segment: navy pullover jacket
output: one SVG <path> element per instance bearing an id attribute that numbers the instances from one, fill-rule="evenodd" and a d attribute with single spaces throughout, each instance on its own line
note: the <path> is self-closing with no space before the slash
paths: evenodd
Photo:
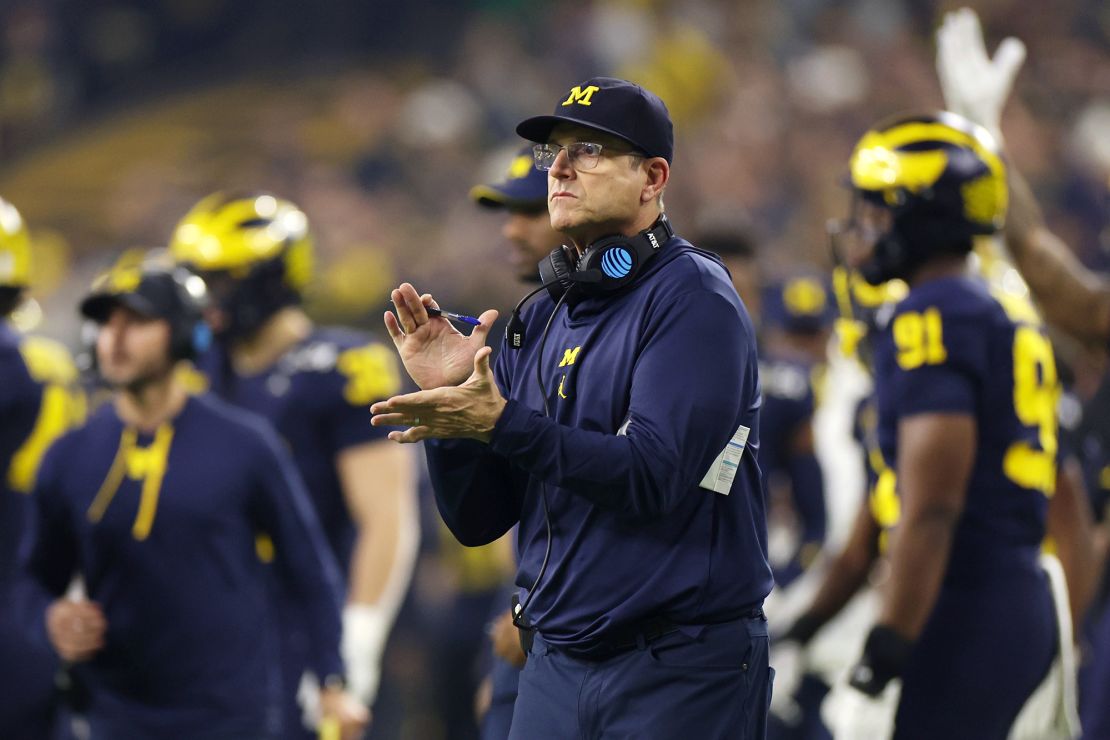
<path id="1" fill-rule="evenodd" d="M 426 447 L 440 514 L 462 543 L 475 546 L 494 540 L 518 522 L 520 564 L 516 581 L 525 600 L 539 572 L 547 543 L 543 499 L 550 509 L 552 536 L 550 559 L 525 615 L 554 646 L 581 646 L 645 619 L 662 616 L 682 626 L 733 620 L 761 603 L 773 583 L 766 557 L 765 503 L 757 461 L 760 394 L 754 330 L 725 269 L 714 257 L 672 237 L 629 288 L 558 308 L 545 341 L 540 342 L 555 305 L 546 294 L 524 313 L 526 345 L 518 351 L 503 347 L 495 366 L 495 377 L 508 403 L 487 446 L 472 440 L 431 440 Z M 715 491 L 699 485 L 727 445 L 730 453 Z"/>
<path id="2" fill-rule="evenodd" d="M 273 730 L 279 676 L 275 629 L 264 565 L 255 552 L 256 534 L 266 531 L 274 539 L 280 578 L 299 594 L 311 619 L 314 668 L 320 676 L 343 672 L 339 651 L 341 587 L 338 568 L 329 552 L 300 480 L 272 431 L 261 420 L 208 397 L 192 397 L 167 427 L 173 432 L 167 446 L 159 447 L 159 435 L 137 434 L 125 427 L 110 404 L 101 408 L 85 426 L 59 439 L 45 458 L 34 495 L 36 520 L 24 559 L 27 575 L 19 586 L 19 609 L 33 638 L 46 641 L 44 614 L 49 603 L 63 594 L 74 573 L 83 575 L 89 597 L 103 607 L 108 624 L 105 648 L 75 669 L 92 694 L 88 714 L 95 736 L 139 738 L 263 737 Z"/>

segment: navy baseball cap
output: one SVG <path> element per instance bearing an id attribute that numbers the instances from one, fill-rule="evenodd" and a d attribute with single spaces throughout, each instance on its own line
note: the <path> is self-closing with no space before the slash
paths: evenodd
<path id="1" fill-rule="evenodd" d="M 199 303 L 205 299 L 206 288 L 202 279 L 179 268 L 175 271 L 132 265 L 122 267 L 117 265 L 94 283 L 92 290 L 81 302 L 79 307 L 81 314 L 99 324 L 105 324 L 114 308 L 122 305 L 145 317 L 174 321 L 188 309 L 183 303 L 181 293 L 182 287 Z"/>
<path id="2" fill-rule="evenodd" d="M 476 185 L 470 191 L 470 197 L 480 205 L 490 208 L 521 210 L 546 210 L 547 194 L 547 173 L 536 169 L 531 145 L 518 152 L 512 160 L 503 180 L 494 183 Z"/>
<path id="3" fill-rule="evenodd" d="M 672 163 L 674 146 L 673 127 L 667 107 L 657 95 L 629 81 L 606 77 L 595 77 L 572 87 L 556 104 L 553 115 L 531 117 L 518 124 L 516 132 L 525 139 L 546 144 L 553 128 L 560 123 L 576 124 L 610 134 L 625 140 L 649 157 L 661 157 Z"/>

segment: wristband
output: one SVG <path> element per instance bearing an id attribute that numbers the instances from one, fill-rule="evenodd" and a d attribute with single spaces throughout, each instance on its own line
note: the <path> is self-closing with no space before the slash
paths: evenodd
<path id="1" fill-rule="evenodd" d="M 377 694 L 381 676 L 381 662 L 390 626 L 387 611 L 379 606 L 365 604 L 349 604 L 343 611 L 343 632 L 340 648 L 346 670 L 347 687 L 367 706 L 371 706 Z"/>

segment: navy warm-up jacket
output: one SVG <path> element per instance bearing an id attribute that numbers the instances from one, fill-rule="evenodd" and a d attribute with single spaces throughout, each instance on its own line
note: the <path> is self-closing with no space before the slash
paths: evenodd
<path id="1" fill-rule="evenodd" d="M 471 440 L 434 440 L 426 446 L 440 513 L 462 543 L 476 546 L 496 539 L 519 521 L 520 565 L 516 580 L 524 600 L 540 569 L 546 547 L 543 496 L 550 509 L 552 537 L 550 559 L 526 615 L 554 646 L 582 645 L 645 619 L 662 616 L 678 624 L 696 625 L 736 619 L 761 603 L 773 583 L 766 557 L 765 503 L 757 461 L 760 394 L 754 332 L 748 315 L 719 260 L 672 237 L 629 288 L 559 308 L 544 342 L 541 335 L 556 304 L 546 294 L 524 313 L 525 343 L 520 351 L 503 347 L 495 366 L 496 380 L 508 403 L 488 445 Z M 707 473 L 724 450 L 727 454 L 708 481 Z"/>
<path id="2" fill-rule="evenodd" d="M 273 728 L 280 679 L 271 590 L 255 545 L 258 533 L 272 536 L 278 578 L 296 592 L 310 615 L 313 667 L 320 676 L 343 672 L 339 650 L 341 586 L 338 567 L 329 551 L 300 479 L 272 430 L 262 420 L 209 397 L 192 397 L 173 421 L 153 436 L 126 428 L 110 404 L 100 408 L 87 425 L 61 438 L 46 455 L 34 494 L 36 518 L 24 556 L 25 575 L 18 588 L 19 609 L 31 638 L 46 643 L 44 612 L 52 600 L 62 595 L 75 572 L 83 576 L 89 598 L 102 605 L 108 624 L 105 647 L 75 670 L 92 695 L 88 715 L 95 737 L 268 737 Z"/>

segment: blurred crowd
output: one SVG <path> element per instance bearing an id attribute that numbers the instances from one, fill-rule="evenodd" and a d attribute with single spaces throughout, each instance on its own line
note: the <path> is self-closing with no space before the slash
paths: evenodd
<path id="1" fill-rule="evenodd" d="M 23 211 L 43 243 L 42 297 L 68 293 L 118 249 L 165 243 L 172 224 L 200 196 L 219 188 L 269 189 L 301 203 L 318 229 L 324 269 L 313 304 L 321 316 L 378 327 L 377 310 L 395 278 L 415 279 L 465 309 L 508 301 L 493 224 L 466 201 L 467 188 L 501 166 L 515 140 L 510 124 L 541 109 L 567 82 L 601 72 L 633 79 L 660 93 L 676 119 L 681 156 L 666 207 L 680 229 L 723 211 L 749 222 L 771 267 L 827 260 L 822 223 L 846 209 L 842 164 L 857 132 L 881 114 L 941 106 L 929 36 L 944 3 L 806 0 L 744 2 L 619 0 L 538 5 L 507 1 L 390 3 L 196 2 L 55 2 L 7 3 L 1 11 L 0 86 L 0 190 Z M 1005 124 L 1013 157 L 1040 189 L 1052 226 L 1091 263 L 1105 263 L 1106 182 L 1110 161 L 1110 8 L 1094 0 L 1032 5 L 997 0 L 978 4 L 986 29 L 1026 40 L 1030 56 Z M 55 333 L 72 336 L 68 310 L 48 311 Z"/>
<path id="2" fill-rule="evenodd" d="M 303 3 L 286 0 L 11 0 L 0 5 L 0 194 L 18 207 L 31 227 L 36 259 L 35 296 L 43 310 L 40 329 L 76 347 L 79 326 L 72 299 L 124 248 L 165 246 L 174 224 L 198 198 L 217 189 L 268 190 L 298 202 L 313 223 L 321 265 L 307 305 L 315 318 L 379 331 L 390 288 L 407 279 L 461 313 L 509 307 L 519 291 L 498 234 L 499 221 L 467 199 L 470 186 L 497 177 L 518 143 L 512 124 L 546 107 L 570 82 L 602 73 L 638 81 L 665 99 L 675 120 L 678 152 L 666 210 L 680 235 L 724 218 L 752 234 L 767 274 L 829 263 L 824 220 L 846 213 L 845 161 L 858 134 L 881 115 L 942 106 L 933 65 L 932 33 L 942 12 L 955 4 L 923 0 L 574 0 L 552 4 L 507 0 Z M 1036 187 L 1051 226 L 1091 266 L 1110 268 L 1110 5 L 1100 0 L 1060 0 L 1052 3 L 982 0 L 976 8 L 995 40 L 1013 34 L 1030 49 L 1004 124 L 1011 156 Z M 504 554 L 439 547 L 448 538 L 432 512 L 424 520 L 424 556 L 392 643 L 374 730 L 377 737 L 467 737 L 468 694 L 481 672 L 478 646 L 452 641 L 453 634 L 479 632 L 508 566 Z"/>

